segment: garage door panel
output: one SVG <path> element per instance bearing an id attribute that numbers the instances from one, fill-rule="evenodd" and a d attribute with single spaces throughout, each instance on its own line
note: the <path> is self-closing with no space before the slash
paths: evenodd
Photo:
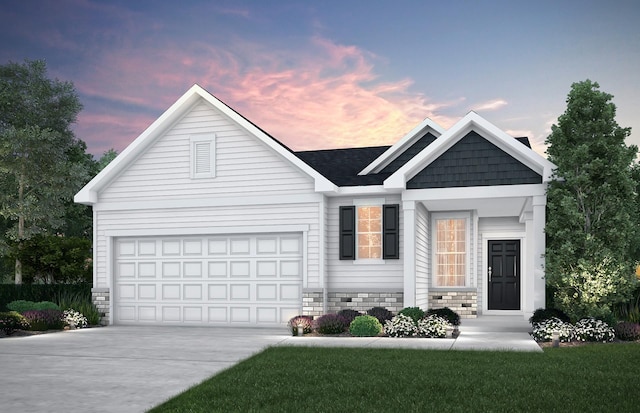
<path id="1" fill-rule="evenodd" d="M 299 314 L 302 306 L 302 285 L 303 271 L 302 236 L 298 234 L 251 235 L 149 238 L 131 239 L 116 239 L 114 306 L 114 321 L 124 323 L 212 324 L 269 325 L 286 323 L 291 316 Z"/>

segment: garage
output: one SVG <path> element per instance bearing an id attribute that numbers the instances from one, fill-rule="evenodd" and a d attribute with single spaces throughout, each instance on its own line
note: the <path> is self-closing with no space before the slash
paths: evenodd
<path id="1" fill-rule="evenodd" d="M 303 251 L 303 237 L 300 233 L 284 234 L 268 234 L 162 237 L 124 237 L 114 239 L 114 323 L 121 324 L 245 325 L 249 326 L 282 324 L 302 310 Z"/>

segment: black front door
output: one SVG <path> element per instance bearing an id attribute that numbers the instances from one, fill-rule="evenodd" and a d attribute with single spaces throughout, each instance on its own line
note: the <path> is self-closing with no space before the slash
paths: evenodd
<path id="1" fill-rule="evenodd" d="M 488 272 L 487 276 L 488 284 L 488 310 L 520 310 L 520 305 L 521 272 L 520 265 L 520 240 L 505 240 L 493 241 L 488 241 Z"/>

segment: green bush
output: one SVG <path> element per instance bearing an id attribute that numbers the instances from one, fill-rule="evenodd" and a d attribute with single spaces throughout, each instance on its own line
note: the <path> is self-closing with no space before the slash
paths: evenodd
<path id="1" fill-rule="evenodd" d="M 354 318 L 350 324 L 349 329 L 350 333 L 354 336 L 361 337 L 372 337 L 381 334 L 383 328 L 378 319 L 372 316 L 368 315 L 362 315 Z"/>
<path id="2" fill-rule="evenodd" d="M 50 309 L 55 310 L 60 310 L 60 307 L 55 303 L 48 301 L 35 302 L 23 300 L 18 300 L 10 303 L 6 306 L 11 310 L 23 314 L 27 311 L 36 310 L 46 310 Z"/>
<path id="3" fill-rule="evenodd" d="M 460 326 L 460 315 L 454 311 L 447 307 L 443 308 L 435 309 L 430 309 L 426 312 L 426 316 L 433 315 L 438 316 L 448 321 L 449 324 L 453 326 Z"/>
<path id="4" fill-rule="evenodd" d="M 412 318 L 415 323 L 416 323 L 421 319 L 423 318 L 425 314 L 423 310 L 418 307 L 405 307 L 397 314 L 401 314 L 409 317 Z"/>
<path id="5" fill-rule="evenodd" d="M 559 319 L 564 322 L 570 322 L 570 317 L 561 310 L 553 308 L 548 308 L 544 309 L 540 308 L 535 310 L 533 314 L 529 319 L 529 322 L 532 324 L 539 323 L 550 319 L 555 318 Z"/>
<path id="6" fill-rule="evenodd" d="M 17 330 L 26 330 L 30 328 L 28 321 L 20 313 L 13 311 L 8 312 L 0 312 L 0 328 L 5 334 L 9 335 L 13 333 Z"/>
<path id="7" fill-rule="evenodd" d="M 367 311 L 367 315 L 369 315 L 377 318 L 381 325 L 385 326 L 384 325 L 387 321 L 392 319 L 393 317 L 393 313 L 386 308 L 377 306 L 379 307 L 374 307 L 372 308 Z"/>
<path id="8" fill-rule="evenodd" d="M 640 323 L 640 284 L 635 290 L 632 297 L 629 301 L 617 304 L 614 308 L 614 313 L 617 318 L 622 321 L 626 321 L 636 323 Z"/>

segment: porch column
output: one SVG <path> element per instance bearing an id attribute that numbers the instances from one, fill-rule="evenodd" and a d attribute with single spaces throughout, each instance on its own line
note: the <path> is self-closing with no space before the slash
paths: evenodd
<path id="1" fill-rule="evenodd" d="M 403 201 L 403 251 L 404 281 L 404 307 L 411 307 L 415 306 L 416 298 L 415 271 L 416 271 L 415 254 L 415 227 L 416 223 L 415 212 L 415 201 Z"/>
<path id="2" fill-rule="evenodd" d="M 546 217 L 546 195 L 533 196 L 533 212 L 534 250 L 532 255 L 533 265 L 533 270 L 534 292 L 532 312 L 538 308 L 543 308 L 546 306 L 545 285 L 546 287 L 545 271 L 546 237 L 545 233 Z"/>

